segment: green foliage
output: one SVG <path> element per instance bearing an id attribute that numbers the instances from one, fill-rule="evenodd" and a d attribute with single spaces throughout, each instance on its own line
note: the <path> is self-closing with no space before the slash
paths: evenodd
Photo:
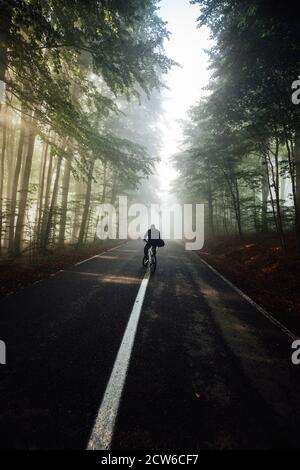
<path id="1" fill-rule="evenodd" d="M 15 97 L 29 110 L 36 111 L 35 117 L 41 130 L 47 125 L 60 135 L 75 139 L 81 152 L 89 150 L 98 158 L 103 151 L 103 158 L 116 160 L 116 141 L 101 134 L 99 125 L 95 136 L 95 114 L 98 122 L 108 117 L 116 108 L 111 94 L 139 94 L 138 87 L 149 95 L 152 89 L 161 87 L 161 75 L 168 71 L 173 62 L 163 54 L 163 40 L 169 36 L 164 23 L 157 15 L 156 2 L 151 0 L 146 1 L 111 2 L 92 0 L 71 2 L 58 0 L 47 1 L 39 0 L 15 0 L 1 9 L 10 23 L 9 34 L 6 40 L 8 67 L 7 73 L 8 91 Z M 101 88 L 93 83 L 89 77 L 92 72 L 101 78 L 103 84 Z M 125 144 L 121 141 L 120 155 Z"/>
<path id="2" fill-rule="evenodd" d="M 155 95 L 159 103 L 158 91 L 163 85 L 163 76 L 175 62 L 164 55 L 163 42 L 169 35 L 164 22 L 159 18 L 156 0 L 129 0 L 125 2 L 117 0 L 14 0 L 6 1 L 0 0 L 0 77 L 7 82 L 6 109 L 13 113 L 15 125 L 8 124 L 14 131 L 8 140 L 9 151 L 18 162 L 13 175 L 8 157 L 8 149 L 4 150 L 2 158 L 6 166 L 0 175 L 1 190 L 12 194 L 4 204 L 0 193 L 0 222 L 6 209 L 10 216 L 5 228 L 0 224 L 0 248 L 4 229 L 8 238 L 9 251 L 19 253 L 22 232 L 27 236 L 24 229 L 25 219 L 36 212 L 36 220 L 34 226 L 36 242 L 46 249 L 49 242 L 54 243 L 58 231 L 61 244 L 66 231 L 74 237 L 79 235 L 81 244 L 86 238 L 97 202 L 107 198 L 113 202 L 117 191 L 131 191 L 137 188 L 142 179 L 149 176 L 157 159 L 158 146 L 149 144 L 155 141 L 154 132 L 144 115 L 144 130 L 134 128 L 147 108 L 146 100 Z M 74 181 L 83 180 L 83 187 L 74 199 L 75 212 L 72 218 L 68 212 L 68 192 L 73 190 Z M 42 153 L 33 148 L 42 140 L 45 144 Z M 5 175 L 14 181 L 14 188 L 10 190 L 11 181 L 3 182 Z M 134 98 L 140 100 L 140 106 L 128 104 Z M 4 141 L 6 128 L 1 126 L 0 138 Z M 33 145 L 28 150 L 26 146 L 29 134 Z M 71 219 L 75 229 L 66 226 Z M 127 113 L 132 115 L 126 124 Z M 39 185 L 35 182 L 39 172 Z M 35 174 L 31 174 L 32 164 Z M 76 220 L 80 215 L 81 223 Z"/>
<path id="3" fill-rule="evenodd" d="M 299 240 L 299 224 L 300 178 L 296 179 L 300 172 L 298 143 L 297 136 L 300 130 L 300 108 L 293 104 L 291 98 L 291 84 L 298 76 L 300 68 L 300 32 L 294 2 L 274 2 L 270 0 L 192 0 L 191 4 L 199 4 L 201 11 L 198 21 L 200 27 L 206 24 L 211 30 L 214 46 L 210 52 L 210 66 L 212 70 L 212 79 L 209 85 L 209 97 L 191 110 L 190 121 L 185 128 L 186 139 L 183 154 L 175 156 L 175 164 L 180 173 L 180 197 L 200 196 L 209 206 L 210 217 L 221 212 L 226 226 L 227 208 L 234 214 L 236 224 L 241 235 L 243 225 L 248 230 L 258 229 L 258 219 L 249 224 L 253 211 L 261 220 L 261 227 L 265 226 L 262 219 L 266 217 L 266 211 L 273 211 L 274 223 L 284 245 L 283 220 L 291 220 L 283 214 L 294 210 L 294 226 Z M 280 198 L 280 189 L 287 176 L 293 193 L 293 208 L 289 207 L 285 210 L 284 203 L 291 204 L 286 195 L 286 202 Z"/>

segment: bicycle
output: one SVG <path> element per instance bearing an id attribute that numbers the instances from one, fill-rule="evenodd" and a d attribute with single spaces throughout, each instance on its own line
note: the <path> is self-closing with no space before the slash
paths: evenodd
<path id="1" fill-rule="evenodd" d="M 144 256 L 143 259 L 143 265 L 145 268 L 148 264 L 149 265 L 151 274 L 152 273 L 155 273 L 157 264 L 156 249 L 155 251 L 154 246 L 151 246 L 148 251 L 148 257 Z"/>

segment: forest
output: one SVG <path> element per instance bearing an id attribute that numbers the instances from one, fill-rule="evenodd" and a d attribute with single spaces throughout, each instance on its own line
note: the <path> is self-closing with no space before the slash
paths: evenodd
<path id="1" fill-rule="evenodd" d="M 0 0 L 0 450 L 97 450 L 96 461 L 102 463 L 160 463 L 203 465 L 204 452 L 234 450 L 300 450 L 300 37 L 299 16 L 293 0 Z M 91 453 L 76 453 L 75 461 Z"/>
<path id="2" fill-rule="evenodd" d="M 163 176 L 159 175 L 157 165 L 162 155 L 164 132 L 161 122 L 165 102 L 163 94 L 169 74 L 181 67 L 166 51 L 165 45 L 173 37 L 160 14 L 161 3 L 154 0 L 106 1 L 102 0 L 74 1 L 13 0 L 0 2 L 0 80 L 2 95 L 0 106 L 0 240 L 1 282 L 4 293 L 24 283 L 22 263 L 36 267 L 34 274 L 25 273 L 28 282 L 64 267 L 58 260 L 65 258 L 67 264 L 100 251 L 97 230 L 99 222 L 99 206 L 103 203 L 116 203 L 119 195 L 126 195 L 131 202 L 145 203 L 160 202 L 158 194 Z M 171 186 L 171 197 L 181 203 L 203 203 L 205 207 L 205 250 L 212 256 L 211 260 L 224 270 L 237 258 L 233 278 L 245 277 L 243 287 L 248 289 L 255 270 L 258 284 L 254 289 L 262 305 L 268 296 L 273 308 L 274 285 L 289 286 L 285 297 L 291 311 L 298 311 L 298 301 L 291 306 L 291 290 L 297 291 L 298 255 L 300 251 L 300 114 L 299 93 L 300 33 L 293 2 L 275 3 L 269 0 L 193 0 L 186 5 L 197 9 L 197 28 L 208 28 L 212 43 L 208 50 L 210 81 L 181 121 L 183 140 L 169 160 L 178 173 Z M 192 53 L 195 57 L 200 46 L 195 42 Z M 211 247 L 220 237 L 222 244 Z M 247 252 L 236 252 L 242 245 Z M 222 260 L 214 258 L 218 250 Z M 54 265 L 42 267 L 41 262 Z M 183 98 L 172 95 L 175 101 Z"/>
<path id="3" fill-rule="evenodd" d="M 198 26 L 209 26 L 214 43 L 213 48 L 209 51 L 211 78 L 204 96 L 190 109 L 189 117 L 183 124 L 185 138 L 180 152 L 174 156 L 174 163 L 179 173 L 174 188 L 180 200 L 205 202 L 207 236 L 238 234 L 241 240 L 249 233 L 262 234 L 275 232 L 282 249 L 286 250 L 288 236 L 294 239 L 294 252 L 300 252 L 300 109 L 296 99 L 298 78 L 300 67 L 300 34 L 299 25 L 293 2 L 276 2 L 268 0 L 248 1 L 193 0 L 192 4 L 199 4 L 200 12 Z"/>
<path id="4" fill-rule="evenodd" d="M 159 91 L 163 84 L 163 76 L 174 63 L 164 55 L 163 42 L 168 36 L 166 25 L 158 16 L 156 2 L 151 0 L 107 1 L 96 0 L 74 1 L 0 0 L 0 79 L 2 94 L 0 113 L 0 251 L 2 259 L 13 261 L 24 254 L 32 260 L 52 250 L 66 245 L 79 248 L 95 240 L 98 218 L 97 207 L 104 202 L 114 202 L 119 193 L 133 198 L 137 189 L 151 198 L 151 185 L 146 183 L 158 158 L 159 134 L 156 117 L 161 105 Z"/>

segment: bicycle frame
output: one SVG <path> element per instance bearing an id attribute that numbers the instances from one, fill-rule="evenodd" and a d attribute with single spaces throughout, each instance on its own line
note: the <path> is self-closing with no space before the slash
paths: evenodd
<path id="1" fill-rule="evenodd" d="M 156 258 L 156 254 L 154 254 L 154 250 L 152 245 L 148 251 L 148 260 L 151 274 L 152 273 L 154 273 L 156 269 L 156 265 L 157 261 Z"/>
<path id="2" fill-rule="evenodd" d="M 150 271 L 152 273 L 155 273 L 157 261 L 153 246 L 151 246 L 148 251 L 148 258 L 144 257 L 143 261 L 143 265 L 146 266 L 148 263 Z"/>

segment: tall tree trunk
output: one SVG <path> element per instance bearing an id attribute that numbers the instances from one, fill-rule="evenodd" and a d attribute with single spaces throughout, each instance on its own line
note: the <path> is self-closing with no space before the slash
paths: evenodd
<path id="1" fill-rule="evenodd" d="M 63 247 L 65 240 L 65 235 L 67 216 L 68 200 L 70 181 L 72 162 L 71 155 L 65 163 L 64 173 L 63 177 L 62 194 L 62 199 L 61 212 L 59 232 L 59 245 Z"/>
<path id="2" fill-rule="evenodd" d="M 275 169 L 273 169 L 273 164 L 272 167 L 272 172 L 276 172 L 275 173 L 275 176 L 274 173 L 273 174 L 273 179 L 274 187 L 276 198 L 275 203 L 276 201 L 276 208 L 279 228 L 281 237 L 282 237 L 283 245 L 284 250 L 286 250 L 286 243 L 283 226 L 283 221 L 281 208 L 280 201 L 280 179 L 279 156 L 279 142 L 277 138 L 276 140 L 276 149 L 274 155 L 275 165 Z"/>
<path id="3" fill-rule="evenodd" d="M 51 187 L 53 168 L 53 154 L 51 150 L 50 155 L 49 162 L 47 172 L 47 178 L 46 185 L 44 202 L 40 232 L 40 241 L 41 245 L 40 247 L 43 251 L 43 240 L 45 239 L 45 235 L 47 224 L 48 217 L 49 213 L 49 207 L 50 197 Z"/>
<path id="4" fill-rule="evenodd" d="M 0 255 L 2 251 L 2 239 L 3 219 L 3 203 L 4 181 L 5 161 L 5 157 L 7 142 L 7 125 L 5 122 L 3 126 L 2 143 L 1 157 L 0 166 Z"/>
<path id="5" fill-rule="evenodd" d="M 235 215 L 236 223 L 239 235 L 241 241 L 243 241 L 243 235 L 241 217 L 240 198 L 238 184 L 236 176 L 233 173 L 231 169 L 230 172 L 230 176 L 228 175 L 224 169 L 222 169 L 222 171 L 226 180 L 231 198 L 234 211 Z"/>
<path id="6" fill-rule="evenodd" d="M 12 16 L 12 10 L 13 6 L 11 1 L 1 2 L 0 9 L 0 81 L 6 84 L 6 73 L 8 65 L 8 57 L 7 55 L 10 31 L 11 20 Z M 0 113 L 2 110 L 3 105 L 0 98 Z"/>
<path id="7" fill-rule="evenodd" d="M 293 149 L 293 143 L 289 141 L 288 137 L 286 137 L 286 146 L 288 157 L 289 174 L 291 179 L 294 208 L 294 224 L 296 243 L 298 254 L 300 251 L 300 224 L 299 211 L 300 209 L 298 205 L 297 185 L 296 180 L 297 180 L 296 169 L 296 162 L 297 158 L 296 153 L 296 149 L 297 148 Z"/>
<path id="8" fill-rule="evenodd" d="M 300 131 L 297 131 L 295 135 L 294 156 L 296 176 L 295 187 L 295 199 L 296 203 L 295 208 L 296 215 L 295 219 L 297 244 L 298 246 L 298 251 L 300 251 Z"/>
<path id="9" fill-rule="evenodd" d="M 101 204 L 103 204 L 105 203 L 107 187 L 107 162 L 105 161 L 103 165 L 103 185 L 101 199 Z"/>
<path id="10" fill-rule="evenodd" d="M 101 205 L 105 203 L 107 186 L 107 162 L 105 161 L 103 165 L 103 183 L 102 194 L 100 200 L 100 205 Z M 100 217 L 100 212 L 98 211 L 95 230 L 94 235 L 94 241 L 96 241 L 97 237 L 97 228 L 99 223 Z"/>
<path id="11" fill-rule="evenodd" d="M 48 150 L 49 146 L 49 142 L 44 143 L 45 147 L 43 150 L 43 155 L 41 168 L 39 180 L 39 184 L 38 197 L 36 215 L 35 232 L 36 242 L 36 246 L 39 247 L 40 245 L 40 241 L 41 225 L 43 209 L 43 204 L 45 181 L 46 169 Z"/>
<path id="12" fill-rule="evenodd" d="M 226 203 L 226 195 L 223 191 L 222 196 L 222 201 L 223 223 L 224 232 L 227 236 L 228 232 L 228 207 Z"/>
<path id="13" fill-rule="evenodd" d="M 239 235 L 241 240 L 243 241 L 242 218 L 241 220 L 241 210 L 240 195 L 238 183 L 237 178 L 235 178 L 234 181 L 235 192 L 236 196 L 235 201 L 236 199 L 236 214 L 238 229 Z"/>
<path id="14" fill-rule="evenodd" d="M 284 236 L 282 224 L 280 205 L 279 206 L 277 201 L 279 192 L 278 191 L 278 187 L 275 191 L 275 201 L 273 194 L 273 188 L 276 188 L 276 178 L 272 161 L 270 154 L 267 150 L 264 155 L 268 177 L 268 182 L 270 198 L 271 202 L 274 221 L 279 240 L 283 249 L 286 250 L 285 236 Z"/>
<path id="15" fill-rule="evenodd" d="M 87 182 L 86 190 L 84 207 L 83 212 L 81 223 L 78 240 L 78 246 L 82 245 L 84 241 L 87 224 L 87 221 L 89 213 L 89 208 L 91 199 L 91 195 L 93 176 L 93 172 L 95 163 L 95 159 L 91 159 Z"/>
<path id="16" fill-rule="evenodd" d="M 93 209 L 89 208 L 87 220 L 85 233 L 84 238 L 83 244 L 87 244 L 88 240 L 89 233 L 92 217 L 92 210 Z"/>
<path id="17" fill-rule="evenodd" d="M 110 203 L 113 204 L 115 203 L 117 195 L 118 189 L 118 179 L 116 173 L 113 173 L 112 183 L 111 190 L 111 194 Z"/>
<path id="18" fill-rule="evenodd" d="M 294 151 L 295 157 L 296 177 L 296 196 L 298 208 L 300 208 L 300 131 L 297 131 L 295 137 L 295 142 Z"/>
<path id="19" fill-rule="evenodd" d="M 81 203 L 83 196 L 83 190 L 82 188 L 83 184 L 81 180 L 77 181 L 76 180 L 75 191 L 75 195 L 76 195 L 74 203 L 75 203 L 74 216 L 73 221 L 72 240 L 74 244 L 78 241 L 77 239 L 80 228 L 80 223 L 79 218 L 80 220 L 81 207 Z"/>
<path id="20" fill-rule="evenodd" d="M 10 203 L 12 196 L 12 191 L 13 177 L 15 164 L 15 160 L 14 155 L 15 157 L 15 144 L 16 138 L 15 140 L 16 131 L 15 126 L 11 126 L 8 139 L 7 158 L 7 181 L 6 196 L 10 207 Z"/>
<path id="21" fill-rule="evenodd" d="M 15 160 L 15 142 L 16 128 L 12 123 L 8 128 L 7 139 L 7 144 L 6 155 L 7 167 L 6 190 L 6 213 L 7 215 L 6 220 L 5 233 L 5 237 L 3 245 L 8 250 L 8 245 L 9 219 L 11 211 L 12 186 L 14 174 Z"/>
<path id="22" fill-rule="evenodd" d="M 58 161 L 56 170 L 56 174 L 53 189 L 51 202 L 49 210 L 49 214 L 48 214 L 46 227 L 43 238 L 43 243 L 42 247 L 44 252 L 48 249 L 47 248 L 51 232 L 53 217 L 56 204 L 57 200 L 59 184 L 60 173 L 62 161 L 62 157 L 58 156 Z"/>
<path id="23" fill-rule="evenodd" d="M 211 179 L 209 175 L 208 178 L 208 183 L 207 187 L 208 195 L 208 215 L 209 235 L 212 236 L 213 236 L 215 232 L 214 227 L 214 220 L 213 201 L 212 190 Z"/>
<path id="24" fill-rule="evenodd" d="M 254 225 L 255 233 L 257 234 L 259 231 L 259 221 L 257 211 L 257 202 L 256 191 L 254 187 L 253 190 L 253 207 Z"/>
<path id="25" fill-rule="evenodd" d="M 31 127 L 29 133 L 28 145 L 27 154 L 25 162 L 23 175 L 20 192 L 20 200 L 17 220 L 16 227 L 14 243 L 14 250 L 15 256 L 19 254 L 21 247 L 22 237 L 24 226 L 25 215 L 27 204 L 29 187 L 29 183 L 31 171 L 33 154 L 36 135 L 36 130 L 34 126 L 34 118 L 32 118 L 31 123 Z"/>
<path id="26" fill-rule="evenodd" d="M 26 119 L 24 115 L 22 115 L 21 126 L 16 159 L 16 163 L 14 173 L 12 188 L 12 193 L 10 205 L 9 228 L 9 252 L 13 253 L 15 226 L 16 209 L 18 189 L 20 173 L 22 161 L 25 138 Z"/>
<path id="27" fill-rule="evenodd" d="M 265 164 L 264 167 L 264 174 L 262 175 L 261 182 L 262 203 L 261 222 L 261 229 L 263 233 L 267 233 L 268 231 L 268 216 L 267 218 L 268 212 L 268 198 L 269 192 L 268 177 L 268 173 L 265 169 Z"/>

